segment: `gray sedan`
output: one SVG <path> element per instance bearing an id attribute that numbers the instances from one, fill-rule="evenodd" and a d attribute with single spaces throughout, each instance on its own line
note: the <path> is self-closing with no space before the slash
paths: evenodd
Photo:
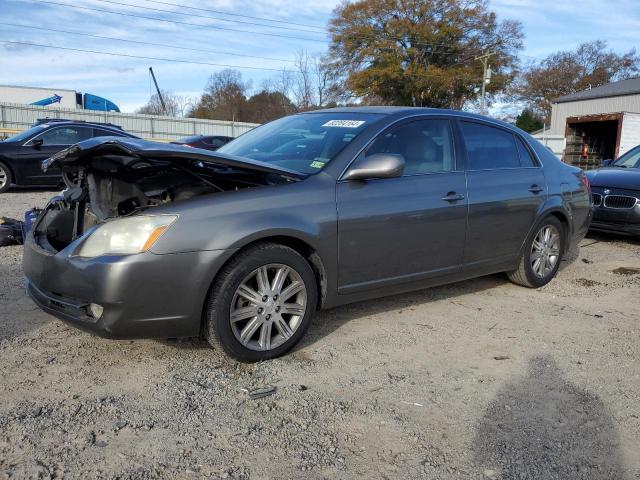
<path id="1" fill-rule="evenodd" d="M 276 357 L 290 350 L 303 337 L 315 310 L 504 271 L 517 284 L 532 288 L 543 286 L 555 276 L 564 253 L 585 235 L 591 219 L 592 205 L 588 181 L 581 170 L 564 164 L 529 135 L 505 123 L 457 111 L 392 107 L 326 109 L 282 118 L 250 131 L 215 152 L 122 138 L 100 138 L 79 143 L 45 161 L 42 168 L 62 168 L 68 188 L 50 201 L 25 243 L 24 265 L 27 290 L 36 303 L 44 310 L 79 327 L 112 338 L 204 336 L 240 360 L 255 361 Z"/>

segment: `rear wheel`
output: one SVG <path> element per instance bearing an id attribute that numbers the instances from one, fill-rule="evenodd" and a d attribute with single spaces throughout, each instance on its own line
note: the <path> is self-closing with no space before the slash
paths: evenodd
<path id="1" fill-rule="evenodd" d="M 543 286 L 553 279 L 558 270 L 565 247 L 565 238 L 563 226 L 557 218 L 549 216 L 539 223 L 533 233 L 528 239 L 525 245 L 523 254 L 517 269 L 507 273 L 510 280 L 517 284 L 531 288 L 537 288 Z"/>
<path id="2" fill-rule="evenodd" d="M 205 333 L 211 345 L 220 344 L 228 354 L 243 361 L 260 361 L 280 356 L 292 348 L 300 339 L 308 327 L 317 303 L 317 289 L 313 270 L 306 260 L 291 248 L 276 244 L 262 244 L 241 253 L 221 271 L 209 295 Z"/>
<path id="3" fill-rule="evenodd" d="M 10 187 L 13 181 L 12 175 L 10 169 L 4 163 L 0 162 L 0 193 L 6 192 Z"/>

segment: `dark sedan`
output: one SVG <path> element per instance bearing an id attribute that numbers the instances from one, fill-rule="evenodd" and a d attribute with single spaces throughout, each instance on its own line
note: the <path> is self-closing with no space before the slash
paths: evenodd
<path id="1" fill-rule="evenodd" d="M 611 232 L 640 236 L 640 145 L 627 152 L 616 160 L 611 162 L 606 162 L 607 166 L 587 173 L 592 187 L 593 200 L 595 209 L 591 230 Z"/>
<path id="2" fill-rule="evenodd" d="M 537 288 L 554 278 L 564 253 L 587 233 L 592 207 L 587 178 L 580 169 L 564 164 L 531 136 L 507 124 L 468 113 L 435 109 L 371 107 L 322 110 L 286 117 L 254 129 L 214 152 L 129 139 L 87 140 L 45 161 L 44 168 L 60 167 L 74 179 L 62 195 L 52 199 L 25 241 L 24 265 L 28 293 L 42 309 L 77 326 L 105 336 L 119 338 L 204 336 L 239 359 L 254 361 L 280 356 L 300 341 L 315 310 L 504 271 L 515 284 Z M 131 167 L 142 160 L 147 168 Z"/>
<path id="3" fill-rule="evenodd" d="M 183 138 L 179 140 L 170 143 L 183 145 L 195 148 L 200 148 L 214 151 L 233 140 L 233 137 L 216 135 L 216 136 L 195 135 Z"/>
<path id="4" fill-rule="evenodd" d="M 138 138 L 126 132 L 120 127 L 112 124 L 56 119 L 40 119 L 31 128 L 0 142 L 0 193 L 6 192 L 12 185 L 25 186 L 55 186 L 62 185 L 63 181 L 60 169 L 52 168 L 44 173 L 41 167 L 42 161 L 54 154 L 72 145 L 84 140 L 101 136 L 120 136 L 132 138 Z"/>

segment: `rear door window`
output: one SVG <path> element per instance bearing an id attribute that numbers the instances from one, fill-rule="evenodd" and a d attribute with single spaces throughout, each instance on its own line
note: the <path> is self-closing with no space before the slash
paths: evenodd
<path id="1" fill-rule="evenodd" d="M 95 128 L 93 129 L 94 133 L 94 137 L 107 136 L 123 136 L 123 135 L 115 131 L 108 130 L 99 128 Z"/>
<path id="2" fill-rule="evenodd" d="M 519 157 L 521 167 L 534 167 L 538 165 L 532 156 L 529 150 L 524 143 L 524 142 L 520 137 L 516 136 L 516 141 Z"/>
<path id="3" fill-rule="evenodd" d="M 514 135 L 506 130 L 478 123 L 462 121 L 461 126 L 468 159 L 467 170 L 503 169 L 520 167 L 520 161 Z"/>

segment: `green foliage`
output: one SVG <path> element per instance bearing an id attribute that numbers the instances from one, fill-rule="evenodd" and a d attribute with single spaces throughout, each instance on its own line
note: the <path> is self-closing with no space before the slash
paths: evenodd
<path id="1" fill-rule="evenodd" d="M 522 46 L 522 35 L 520 23 L 508 20 L 499 23 L 494 12 L 490 11 L 485 0 L 361 0 L 353 3 L 342 3 L 335 11 L 330 23 L 331 42 L 329 58 L 335 77 L 342 80 L 348 92 L 368 103 L 458 108 L 477 97 L 482 83 L 482 64 L 474 58 L 486 52 L 493 52 L 490 63 L 494 74 L 487 88 L 488 93 L 500 91 L 513 79 L 516 61 L 515 54 Z"/>
<path id="2" fill-rule="evenodd" d="M 516 118 L 516 126 L 525 131 L 530 133 L 539 130 L 543 128 L 544 124 L 541 118 L 536 115 L 529 109 L 524 109 Z"/>

